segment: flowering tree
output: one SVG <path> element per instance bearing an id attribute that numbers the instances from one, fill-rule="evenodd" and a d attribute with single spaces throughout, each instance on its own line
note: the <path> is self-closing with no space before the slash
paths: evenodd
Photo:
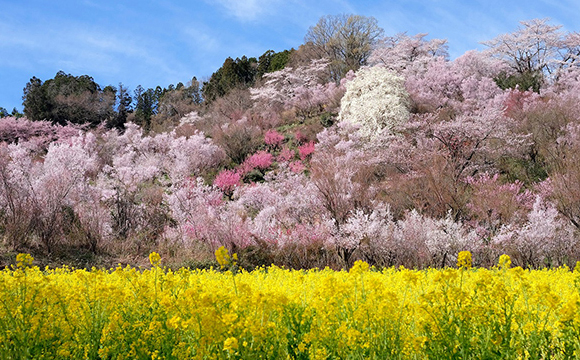
<path id="1" fill-rule="evenodd" d="M 329 63 L 325 58 L 318 60 L 314 60 L 307 66 L 303 66 L 295 68 L 287 67 L 281 70 L 270 73 L 264 74 L 265 83 L 260 87 L 250 89 L 252 95 L 252 99 L 256 102 L 256 107 L 266 108 L 277 107 L 280 109 L 295 109 L 302 118 L 310 117 L 323 111 L 325 106 L 332 105 L 335 98 L 341 96 L 344 88 L 333 82 L 324 83 L 322 76 Z"/>
<path id="2" fill-rule="evenodd" d="M 565 33 L 560 30 L 561 26 L 548 24 L 549 19 L 535 19 L 527 21 L 520 21 L 521 27 L 512 33 L 501 35 L 492 40 L 483 43 L 489 47 L 489 53 L 505 61 L 519 74 L 528 74 L 551 78 L 556 77 L 560 70 L 576 62 L 580 53 L 580 37 L 578 33 Z"/>
<path id="3" fill-rule="evenodd" d="M 529 214 L 527 222 L 522 227 L 504 226 L 493 240 L 495 245 L 501 248 L 514 259 L 514 263 L 524 267 L 559 266 L 569 263 L 571 259 L 578 259 L 577 239 L 574 235 L 574 231 L 569 222 L 563 220 L 554 206 L 540 197 L 537 197 Z"/>
<path id="4" fill-rule="evenodd" d="M 187 137 L 183 136 L 179 136 L 174 132 L 164 135 L 158 135 L 160 141 L 167 141 L 169 147 L 164 160 L 163 168 L 169 174 L 172 181 L 176 181 L 187 178 L 192 176 L 196 177 L 218 166 L 225 160 L 225 152 L 220 148 L 201 132 L 195 132 L 191 135 Z"/>
<path id="5" fill-rule="evenodd" d="M 427 34 L 418 34 L 410 37 L 406 33 L 402 33 L 395 36 L 387 37 L 379 41 L 369 58 L 369 65 L 381 65 L 397 73 L 402 73 L 406 75 L 423 72 L 429 62 L 436 58 L 440 58 L 447 59 L 449 55 L 447 51 L 447 40 L 439 39 L 425 40 Z"/>
<path id="6" fill-rule="evenodd" d="M 377 166 L 375 155 L 365 151 L 364 145 L 366 142 L 355 126 L 348 122 L 341 122 L 336 126 L 325 130 L 318 135 L 319 141 L 313 154 L 310 168 L 312 181 L 317 190 L 320 201 L 333 225 L 335 237 L 329 240 L 336 248 L 345 264 L 349 264 L 352 256 L 361 243 L 351 237 L 341 235 L 342 228 L 357 211 L 361 210 L 365 214 L 372 213 L 373 203 L 379 190 L 377 182 L 381 179 L 374 176 Z"/>
<path id="7" fill-rule="evenodd" d="M 96 171 L 95 136 L 90 135 L 72 138 L 70 144 L 52 143 L 42 161 L 33 161 L 34 153 L 21 144 L 12 144 L 2 148 L 0 168 L 0 202 L 3 208 L 2 217 L 10 245 L 16 249 L 33 245 L 42 247 L 46 252 L 51 253 L 75 231 L 79 234 L 88 229 L 83 225 L 88 225 L 92 220 L 88 214 L 75 210 L 83 207 L 83 203 L 95 192 L 89 181 Z M 86 238 L 77 240 L 82 241 L 81 245 L 88 245 L 94 250 L 98 234 L 85 232 Z"/>
<path id="8" fill-rule="evenodd" d="M 283 135 L 279 133 L 275 130 L 273 129 L 269 129 L 264 135 L 264 140 L 266 144 L 272 147 L 279 147 L 285 139 Z"/>
<path id="9" fill-rule="evenodd" d="M 239 172 L 234 170 L 222 170 L 216 177 L 214 181 L 214 185 L 224 192 L 225 196 L 231 196 L 236 186 L 240 185 L 241 180 L 241 176 Z"/>
<path id="10" fill-rule="evenodd" d="M 192 176 L 200 176 L 208 170 L 217 167 L 225 157 L 222 150 L 201 133 L 195 133 L 188 137 L 177 136 L 175 132 L 160 134 L 156 136 L 144 136 L 142 129 L 130 122 L 121 136 L 113 130 L 103 134 L 103 147 L 108 151 L 101 151 L 107 156 L 101 160 L 104 164 L 98 175 L 97 185 L 101 192 L 102 206 L 109 210 L 111 237 L 126 240 L 134 240 L 138 248 L 156 243 L 163 234 L 170 218 L 169 210 L 164 199 L 164 192 L 169 183 L 177 187 Z"/>
<path id="11" fill-rule="evenodd" d="M 552 196 L 555 201 L 557 208 L 576 228 L 580 228 L 580 192 L 577 185 L 580 184 L 580 161 L 579 157 L 580 141 L 580 125 L 576 124 L 569 124 L 566 128 L 566 133 L 557 139 L 557 144 L 554 148 L 554 165 L 550 177 L 553 188 L 553 192 Z"/>
<path id="12" fill-rule="evenodd" d="M 78 135 L 80 131 L 85 130 L 88 126 L 84 125 L 68 124 L 63 126 L 58 124 L 54 125 L 50 122 L 46 121 L 31 121 L 24 117 L 20 118 L 9 116 L 0 119 L 0 141 L 8 143 L 21 143 L 26 142 L 28 147 L 35 150 L 46 150 L 50 143 L 54 141 L 65 141 L 73 137 Z"/>
<path id="13" fill-rule="evenodd" d="M 360 125 L 359 132 L 366 137 L 375 137 L 383 132 L 389 133 L 393 131 L 395 127 L 407 121 L 409 116 L 409 97 L 404 85 L 403 79 L 392 72 L 382 67 L 375 66 L 370 68 L 364 68 L 358 71 L 355 78 L 346 84 L 346 92 L 341 102 L 341 107 L 338 120 Z"/>
<path id="14" fill-rule="evenodd" d="M 472 195 L 468 207 L 470 213 L 482 228 L 487 236 L 492 236 L 503 226 L 509 224 L 520 224 L 526 219 L 527 213 L 531 210 L 534 199 L 534 196 L 532 192 L 523 188 L 523 183 L 519 181 L 512 183 L 500 183 L 498 174 L 490 176 L 487 172 L 476 177 L 469 177 L 465 180 L 472 186 Z"/>
<path id="15" fill-rule="evenodd" d="M 465 54 L 452 62 L 448 61 L 441 57 L 434 58 L 425 65 L 425 69 L 421 72 L 409 73 L 406 79 L 405 85 L 410 94 L 415 112 L 422 113 L 446 112 L 452 116 L 468 112 L 476 111 L 490 105 L 492 100 L 503 92 L 493 80 L 505 68 L 500 61 L 491 59 L 481 53 L 472 51 Z"/>

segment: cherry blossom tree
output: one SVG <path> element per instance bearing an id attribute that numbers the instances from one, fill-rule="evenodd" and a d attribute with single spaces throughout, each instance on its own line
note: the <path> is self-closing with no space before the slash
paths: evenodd
<path id="1" fill-rule="evenodd" d="M 314 60 L 307 66 L 301 66 L 296 68 L 288 67 L 278 71 L 270 73 L 264 75 L 265 82 L 262 86 L 250 89 L 256 108 L 262 108 L 262 112 L 266 109 L 274 107 L 280 109 L 295 109 L 298 115 L 303 119 L 314 116 L 324 111 L 332 111 L 332 107 L 336 107 L 336 99 L 342 96 L 344 89 L 341 85 L 333 82 L 324 82 L 323 73 L 330 63 L 325 59 Z"/>
<path id="2" fill-rule="evenodd" d="M 521 26 L 514 32 L 502 35 L 483 43 L 489 47 L 489 53 L 507 62 L 514 71 L 519 74 L 529 74 L 536 75 L 550 79 L 557 77 L 560 70 L 574 64 L 580 54 L 580 37 L 578 33 L 566 33 L 561 30 L 561 26 L 549 24 L 549 19 L 536 19 L 520 22 Z"/>
<path id="3" fill-rule="evenodd" d="M 3 148 L 0 176 L 1 180 L 0 199 L 4 210 L 2 216 L 5 223 L 10 245 L 16 249 L 33 245 L 41 246 L 46 252 L 51 253 L 56 250 L 57 246 L 65 243 L 65 237 L 70 237 L 74 231 L 79 232 L 86 230 L 85 225 L 92 220 L 74 209 L 94 192 L 90 182 L 96 171 L 95 136 L 89 135 L 72 138 L 68 144 L 60 143 L 51 143 L 42 161 L 34 161 L 34 153 L 21 144 L 12 144 Z M 81 245 L 87 245 L 94 251 L 98 234 L 85 232 Z"/>
<path id="4" fill-rule="evenodd" d="M 502 228 L 498 234 L 493 240 L 494 244 L 499 247 L 512 258 L 515 264 L 525 267 L 558 266 L 570 263 L 578 259 L 578 253 L 577 246 L 578 240 L 569 222 L 563 220 L 554 206 L 540 197 L 536 197 L 532 210 L 528 215 L 528 221 L 521 227 L 517 227 L 508 225 Z"/>
<path id="5" fill-rule="evenodd" d="M 567 126 L 563 135 L 557 139 L 556 145 L 554 148 L 554 166 L 551 172 L 550 177 L 552 189 L 552 197 L 555 201 L 557 209 L 577 228 L 580 228 L 580 193 L 578 190 L 578 184 L 580 184 L 580 161 L 578 152 L 580 148 L 580 125 L 574 123 Z"/>
<path id="6" fill-rule="evenodd" d="M 378 42 L 369 58 L 369 65 L 381 65 L 392 71 L 399 73 L 403 73 L 405 76 L 422 72 L 426 69 L 428 63 L 437 58 L 448 59 L 449 55 L 447 51 L 447 40 L 441 39 L 436 39 L 426 40 L 427 34 L 424 33 L 410 36 L 405 33 L 401 33 L 394 36 L 385 37 Z"/>
<path id="7" fill-rule="evenodd" d="M 452 62 L 448 61 L 441 57 L 434 58 L 426 64 L 424 71 L 409 74 L 406 79 L 405 85 L 411 97 L 414 113 L 433 113 L 438 111 L 452 116 L 468 112 L 474 112 L 492 104 L 492 100 L 503 92 L 495 83 L 494 78 L 505 68 L 500 61 L 487 57 L 480 53 L 471 51 Z"/>
<path id="8" fill-rule="evenodd" d="M 49 144 L 55 141 L 65 141 L 73 137 L 78 135 L 80 131 L 86 130 L 87 125 L 69 124 L 63 126 L 58 124 L 54 125 L 50 122 L 46 121 L 31 121 L 24 117 L 18 118 L 10 116 L 0 118 L 0 141 L 8 143 L 21 143 L 26 142 L 28 147 L 32 149 L 44 151 L 48 148 Z"/>
<path id="9" fill-rule="evenodd" d="M 515 224 L 520 225 L 526 218 L 527 214 L 532 208 L 534 197 L 533 193 L 528 189 L 523 189 L 523 183 L 519 181 L 512 183 L 502 183 L 499 179 L 499 173 L 491 176 L 487 173 L 483 173 L 476 177 L 469 177 L 465 180 L 472 186 L 472 193 L 468 208 L 471 215 L 481 228 L 479 229 L 485 231 L 486 236 L 492 237 L 503 226 L 509 224 Z"/>
<path id="10" fill-rule="evenodd" d="M 336 248 L 345 264 L 349 264 L 351 257 L 356 250 L 359 244 L 339 235 L 343 225 L 347 223 L 349 218 L 359 210 L 367 214 L 372 212 L 374 200 L 379 190 L 375 175 L 376 165 L 374 154 L 367 153 L 364 147 L 365 141 L 355 126 L 348 122 L 341 122 L 336 126 L 325 130 L 318 135 L 319 140 L 312 158 L 310 167 L 312 182 L 317 189 L 320 200 L 334 226 L 334 232 L 337 236 L 332 243 Z"/>

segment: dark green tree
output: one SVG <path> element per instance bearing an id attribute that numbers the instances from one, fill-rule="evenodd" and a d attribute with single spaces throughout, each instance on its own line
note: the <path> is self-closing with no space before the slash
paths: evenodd
<path id="1" fill-rule="evenodd" d="M 20 112 L 14 107 L 12 111 L 11 116 L 15 117 L 16 118 L 20 118 L 24 116 L 24 114 Z"/>
<path id="2" fill-rule="evenodd" d="M 542 85 L 544 81 L 544 76 L 542 72 L 538 71 L 524 71 L 524 72 L 507 75 L 506 73 L 502 73 L 497 76 L 494 80 L 499 87 L 504 90 L 507 89 L 518 89 L 521 91 L 525 91 L 530 90 L 539 93 Z"/>
<path id="3" fill-rule="evenodd" d="M 293 50 L 286 50 L 277 53 L 272 50 L 268 50 L 258 58 L 258 63 L 256 71 L 256 77 L 261 78 L 264 74 L 268 73 L 283 69 L 289 61 L 290 55 Z"/>
<path id="4" fill-rule="evenodd" d="M 275 53 L 273 50 L 268 50 L 258 58 L 258 65 L 256 70 L 257 76 L 261 77 L 263 74 L 267 73 L 271 62 L 271 60 Z"/>
<path id="5" fill-rule="evenodd" d="M 248 88 L 254 84 L 257 72 L 258 62 L 255 58 L 248 58 L 244 56 L 241 58 L 236 58 L 235 60 L 230 57 L 227 58 L 220 69 L 213 73 L 209 81 L 204 83 L 202 89 L 203 98 L 207 102 L 211 102 L 217 98 L 225 96 L 230 90 L 237 88 Z"/>
<path id="6" fill-rule="evenodd" d="M 202 92 L 200 86 L 200 84 L 196 77 L 194 76 L 191 81 L 188 87 L 184 89 L 187 95 L 191 99 L 193 103 L 198 105 L 202 103 L 203 99 Z"/>
<path id="7" fill-rule="evenodd" d="M 131 104 L 133 99 L 129 93 L 128 89 L 121 83 L 119 83 L 119 87 L 115 91 L 117 102 L 117 110 L 115 116 L 113 116 L 107 124 L 107 127 L 111 128 L 115 128 L 120 130 L 124 129 L 124 126 L 127 120 L 128 114 L 132 112 Z"/>
<path id="8" fill-rule="evenodd" d="M 147 131 L 151 129 L 151 120 L 153 116 L 157 114 L 160 97 L 163 95 L 163 90 L 159 86 L 155 89 L 150 88 L 146 90 L 140 85 L 134 90 L 135 110 L 135 122 Z"/>
<path id="9" fill-rule="evenodd" d="M 115 95 L 114 88 L 109 86 L 103 90 L 89 75 L 75 76 L 59 71 L 54 78 L 43 82 L 35 77 L 31 78 L 24 89 L 23 102 L 25 115 L 32 120 L 46 120 L 63 125 L 69 123 L 97 125 L 113 116 L 114 112 Z"/>
<path id="10" fill-rule="evenodd" d="M 35 77 L 32 77 L 24 89 L 23 99 L 24 113 L 30 120 L 47 120 L 51 118 L 50 114 L 55 105 L 52 100 L 47 95 L 47 89 L 43 86 L 43 82 L 39 79 Z"/>
<path id="11" fill-rule="evenodd" d="M 291 55 L 294 51 L 294 49 L 290 49 L 292 50 L 285 50 L 281 52 L 275 53 L 272 57 L 267 72 L 272 72 L 284 69 L 289 62 L 290 60 Z"/>

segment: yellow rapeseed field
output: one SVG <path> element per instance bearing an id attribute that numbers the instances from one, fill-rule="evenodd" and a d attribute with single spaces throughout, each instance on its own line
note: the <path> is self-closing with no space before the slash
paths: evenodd
<path id="1" fill-rule="evenodd" d="M 236 257 L 221 249 L 216 253 L 221 269 L 172 271 L 161 267 L 159 254 L 151 254 L 152 269 L 142 270 L 128 267 L 105 270 L 41 269 L 32 266 L 30 255 L 18 255 L 16 267 L 0 272 L 0 358 L 5 359 L 453 359 L 571 359 L 580 357 L 580 273 L 566 268 L 533 271 L 510 267 L 509 256 L 502 256 L 497 267 L 490 269 L 471 269 L 471 254 L 463 252 L 458 255 L 458 269 L 430 269 L 421 271 L 389 268 L 379 271 L 358 260 L 349 271 L 317 270 L 299 271 L 270 267 L 248 272 L 236 269 Z"/>

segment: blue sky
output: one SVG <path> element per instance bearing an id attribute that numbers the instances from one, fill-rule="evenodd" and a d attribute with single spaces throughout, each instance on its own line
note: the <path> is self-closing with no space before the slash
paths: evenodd
<path id="1" fill-rule="evenodd" d="M 363 0 L 216 0 L 169 1 L 54 0 L 0 0 L 0 107 L 22 109 L 22 90 L 32 76 L 45 80 L 52 78 L 60 70 L 75 75 L 91 75 L 100 86 L 124 84 L 132 90 L 140 83 L 144 88 L 187 82 L 194 76 L 204 80 L 220 67 L 226 57 L 259 56 L 269 49 L 279 51 L 300 46 L 309 27 L 315 25 L 321 16 L 349 13 L 375 17 L 387 36 L 406 31 L 410 34 L 429 33 L 429 38 L 448 38 L 450 55 L 454 58 L 471 49 L 483 49 L 479 43 L 516 29 L 519 21 L 547 17 L 567 31 L 580 31 L 577 19 L 580 14 L 580 1 L 576 0 Z"/>

